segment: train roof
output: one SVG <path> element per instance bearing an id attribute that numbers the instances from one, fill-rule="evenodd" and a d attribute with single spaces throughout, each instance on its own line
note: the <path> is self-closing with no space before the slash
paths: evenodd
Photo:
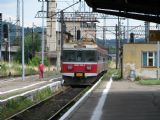
<path id="1" fill-rule="evenodd" d="M 101 52 L 102 53 L 106 54 L 107 53 L 107 49 L 101 46 L 97 45 L 95 40 L 86 38 L 87 39 L 80 40 L 74 43 L 65 43 L 63 46 L 63 50 L 97 50 Z"/>
<path id="2" fill-rule="evenodd" d="M 63 46 L 63 49 L 70 49 L 68 48 L 72 49 L 75 48 L 76 49 L 77 48 L 82 49 L 83 48 L 94 49 L 98 47 L 95 41 L 95 40 L 87 38 L 84 38 L 86 39 L 76 41 L 76 42 L 69 43 L 65 43 Z"/>

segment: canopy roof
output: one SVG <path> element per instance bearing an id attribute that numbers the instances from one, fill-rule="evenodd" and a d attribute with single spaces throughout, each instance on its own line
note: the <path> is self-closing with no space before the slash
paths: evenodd
<path id="1" fill-rule="evenodd" d="M 147 21 L 158 23 L 160 23 L 160 5 L 159 0 L 85 0 L 88 5 L 89 6 L 93 8 L 93 11 L 102 13 L 107 14 L 114 15 L 118 16 L 131 18 L 136 19 Z"/>

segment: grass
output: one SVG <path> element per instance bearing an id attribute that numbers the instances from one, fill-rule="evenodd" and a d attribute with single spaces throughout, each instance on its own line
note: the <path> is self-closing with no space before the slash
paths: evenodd
<path id="1" fill-rule="evenodd" d="M 142 80 L 138 81 L 139 84 L 144 85 L 160 85 L 160 80 Z"/>
<path id="2" fill-rule="evenodd" d="M 15 62 L 11 62 L 10 65 L 8 62 L 0 61 L 0 77 L 6 77 L 10 75 L 11 72 L 11 76 L 20 76 L 22 73 L 22 67 L 21 69 L 22 65 Z M 31 66 L 25 65 L 25 75 L 31 75 L 38 74 L 38 71 Z"/>
<path id="3" fill-rule="evenodd" d="M 9 100 L 5 105 L 1 106 L 0 107 L 0 114 L 1 112 L 0 116 L 0 120 L 2 120 L 8 117 L 9 116 L 10 116 L 16 112 L 21 110 L 25 108 L 30 106 L 31 104 L 32 106 L 32 101 L 28 99 L 22 98 L 22 97 L 18 100 Z"/>
<path id="4" fill-rule="evenodd" d="M 16 99 L 12 99 L 8 101 L 4 104 L 0 105 L 0 120 L 2 120 L 16 113 L 17 112 L 22 110 L 30 106 L 43 100 L 47 98 L 52 95 L 52 92 L 50 88 L 48 87 L 40 91 L 36 91 L 38 92 L 34 95 L 36 96 L 33 96 L 33 101 L 25 97 L 20 97 Z"/>
<path id="5" fill-rule="evenodd" d="M 38 92 L 35 96 L 34 102 L 35 101 L 39 101 L 43 100 L 52 95 L 52 92 L 50 88 L 48 87 Z"/>
<path id="6" fill-rule="evenodd" d="M 106 79 L 111 78 L 109 77 L 113 77 L 114 80 L 120 80 L 121 79 L 120 74 L 120 70 L 113 68 L 109 68 L 111 69 L 108 69 L 107 73 L 104 75 L 103 80 Z"/>

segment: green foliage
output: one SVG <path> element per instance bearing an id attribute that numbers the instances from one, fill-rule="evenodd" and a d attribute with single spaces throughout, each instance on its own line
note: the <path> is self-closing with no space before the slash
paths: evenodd
<path id="1" fill-rule="evenodd" d="M 36 56 L 34 57 L 29 61 L 29 65 L 34 66 L 38 66 L 39 62 L 40 64 L 41 58 L 42 57 Z M 49 62 L 47 57 L 44 57 L 44 65 L 47 66 L 49 65 Z"/>
<path id="2" fill-rule="evenodd" d="M 139 84 L 144 85 L 160 85 L 160 80 L 142 80 L 138 81 Z"/>
<path id="3" fill-rule="evenodd" d="M 37 56 L 34 57 L 29 61 L 29 65 L 34 66 L 38 66 L 38 65 L 41 60 L 41 58 Z"/>
<path id="4" fill-rule="evenodd" d="M 0 63 L 0 76 L 5 76 L 7 72 L 5 71 L 7 71 L 7 67 L 5 63 L 1 62 Z"/>
<path id="5" fill-rule="evenodd" d="M 35 101 L 40 101 L 45 99 L 50 96 L 51 96 L 52 92 L 50 88 L 48 87 L 38 92 L 37 93 L 35 97 Z"/>
<path id="6" fill-rule="evenodd" d="M 44 57 L 44 65 L 47 66 L 49 65 L 49 62 L 47 57 Z"/>
<path id="7" fill-rule="evenodd" d="M 25 34 L 24 43 L 24 49 L 25 63 L 28 63 L 31 58 L 32 60 L 32 58 L 35 54 L 35 52 L 39 52 L 41 49 L 41 40 L 39 35 L 37 34 L 39 33 L 34 33 L 33 37 L 33 41 L 32 38 L 32 34 L 30 33 L 26 35 Z M 22 62 L 22 47 L 21 45 L 17 52 L 15 56 L 15 60 L 20 63 Z"/>
<path id="8" fill-rule="evenodd" d="M 35 97 L 34 95 L 32 100 L 31 100 L 26 97 L 19 97 L 15 99 L 8 100 L 5 104 L 0 105 L 0 120 L 2 120 L 22 110 L 34 104 L 44 100 L 52 95 L 52 89 L 51 91 L 50 87 L 46 87 L 48 88 L 45 88 L 36 92 Z"/>
<path id="9" fill-rule="evenodd" d="M 17 100 L 15 99 L 14 101 L 14 99 L 7 101 L 8 102 L 4 105 L 0 107 L 0 111 L 1 115 L 0 116 L 0 120 L 2 120 L 12 115 L 13 114 L 14 114 L 19 111 L 25 108 L 30 106 L 32 103 L 32 101 L 28 99 L 26 99 L 22 97 Z"/>
<path id="10" fill-rule="evenodd" d="M 0 68 L 0 76 L 3 76 L 4 77 L 9 75 L 9 71 L 10 72 L 12 76 L 20 76 L 22 73 L 22 65 L 16 62 L 12 62 L 11 61 L 10 66 L 8 62 L 0 62 L 1 67 Z M 38 72 L 35 68 L 31 66 L 26 65 L 24 66 L 25 70 L 25 75 L 31 75 L 39 73 Z"/>
<path id="11" fill-rule="evenodd" d="M 141 77 L 139 76 L 138 75 L 135 79 L 135 81 L 137 81 L 141 80 Z"/>
<path id="12" fill-rule="evenodd" d="M 115 80 L 120 80 L 121 79 L 120 70 L 119 69 L 115 69 L 111 68 L 109 69 L 108 70 L 106 74 L 105 74 L 103 79 L 106 79 L 111 77 Z"/>
<path id="13" fill-rule="evenodd" d="M 34 68 L 27 66 L 25 68 L 25 75 L 31 75 L 38 74 L 38 70 L 37 72 Z"/>

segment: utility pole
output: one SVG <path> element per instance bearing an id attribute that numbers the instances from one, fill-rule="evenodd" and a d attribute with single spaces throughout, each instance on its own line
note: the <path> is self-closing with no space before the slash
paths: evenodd
<path id="1" fill-rule="evenodd" d="M 119 51 L 118 38 L 118 28 L 117 23 L 115 28 L 116 34 L 116 69 L 118 69 L 118 65 L 119 55 Z"/>
<path id="2" fill-rule="evenodd" d="M 127 36 L 126 34 L 127 38 L 127 43 L 129 43 L 129 19 L 127 17 Z"/>
<path id="3" fill-rule="evenodd" d="M 0 13 L 0 59 L 1 61 L 2 53 L 1 55 L 1 50 L 2 38 L 2 13 Z"/>
<path id="4" fill-rule="evenodd" d="M 10 72 L 11 64 L 11 50 L 10 37 L 10 27 L 8 23 L 8 55 L 9 69 L 9 76 L 11 76 L 11 70 Z"/>
<path id="5" fill-rule="evenodd" d="M 63 51 L 63 47 L 64 33 L 64 13 L 62 9 L 61 14 L 61 43 L 60 41 L 61 45 L 61 60 L 62 62 Z"/>
<path id="6" fill-rule="evenodd" d="M 147 44 L 149 41 L 149 36 L 150 24 L 149 22 L 145 21 L 144 25 L 145 23 L 145 38 Z"/>
<path id="7" fill-rule="evenodd" d="M 35 53 L 34 48 L 35 43 L 34 42 L 34 22 L 32 25 L 32 57 L 33 57 Z"/>
<path id="8" fill-rule="evenodd" d="M 157 43 L 157 78 L 159 81 L 159 70 L 160 66 L 159 68 L 160 63 L 159 65 L 160 58 L 159 60 L 160 54 L 160 42 L 158 40 Z"/>
<path id="9" fill-rule="evenodd" d="M 24 80 L 25 73 L 24 66 L 24 1 L 22 0 L 22 80 Z"/>
<path id="10" fill-rule="evenodd" d="M 20 35 L 20 0 L 17 0 L 17 10 L 16 23 L 16 37 L 17 43 L 19 46 L 20 41 L 20 37 L 19 39 Z"/>
<path id="11" fill-rule="evenodd" d="M 43 13 L 42 18 L 42 44 L 41 42 L 42 50 L 42 63 L 44 66 L 44 1 L 42 1 L 42 15 Z"/>
<path id="12" fill-rule="evenodd" d="M 106 43 L 106 16 L 104 16 L 103 23 L 103 36 L 104 46 Z"/>

